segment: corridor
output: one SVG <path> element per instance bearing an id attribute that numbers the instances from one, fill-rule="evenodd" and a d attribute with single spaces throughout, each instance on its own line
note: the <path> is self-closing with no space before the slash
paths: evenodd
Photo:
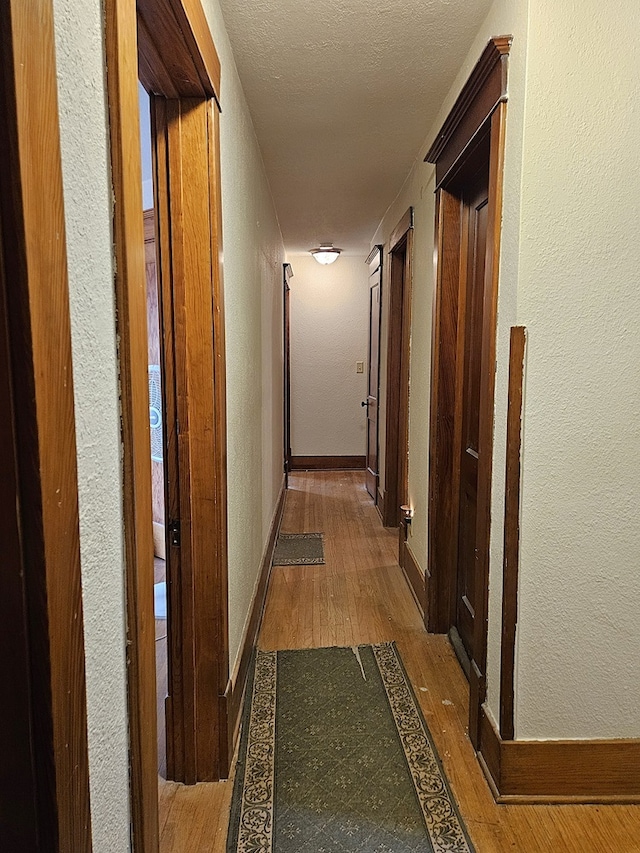
<path id="1" fill-rule="evenodd" d="M 323 531 L 325 535 L 325 565 L 274 567 L 258 646 L 266 650 L 353 645 L 395 640 L 428 724 L 477 853 L 606 853 L 633 853 L 640 850 L 640 806 L 500 806 L 495 803 L 466 734 L 468 685 L 446 637 L 427 634 L 407 583 L 397 563 L 397 532 L 384 529 L 364 485 L 363 471 L 330 471 L 292 473 L 281 530 L 285 532 Z M 161 853 L 224 853 L 232 781 L 187 787 L 160 780 Z"/>

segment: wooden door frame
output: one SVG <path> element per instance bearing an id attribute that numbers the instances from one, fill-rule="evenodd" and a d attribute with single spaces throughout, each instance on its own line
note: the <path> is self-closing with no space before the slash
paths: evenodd
<path id="1" fill-rule="evenodd" d="M 6 689 L 0 708 L 0 747 L 3 755 L 0 788 L 3 803 L 2 850 L 26 853 L 45 851 L 91 853 L 91 831 L 75 426 L 66 248 L 52 0 L 10 0 L 0 8 L 1 57 L 0 62 L 0 348 L 1 442 L 0 538 L 4 553 L 1 614 L 0 676 Z"/>
<path id="2" fill-rule="evenodd" d="M 462 305 L 461 249 L 464 227 L 463 205 L 453 188 L 483 138 L 489 135 L 489 200 L 481 372 L 481 391 L 476 542 L 475 618 L 470 683 L 469 734 L 475 747 L 479 742 L 480 708 L 486 697 L 486 670 L 489 568 L 497 312 L 508 62 L 511 36 L 491 38 L 424 160 L 436 165 L 436 283 L 433 314 L 429 471 L 429 509 L 427 593 L 427 625 L 429 632 L 448 632 L 455 603 L 460 462 L 457 444 L 461 414 L 461 360 L 459 342 Z"/>
<path id="3" fill-rule="evenodd" d="M 290 346 L 290 288 L 289 281 L 294 275 L 291 263 L 283 263 L 283 345 L 284 367 L 283 381 L 284 403 L 284 461 L 285 489 L 289 488 L 289 475 L 291 468 L 291 383 Z"/>
<path id="4" fill-rule="evenodd" d="M 200 555 L 209 547 L 207 565 L 197 564 L 179 600 L 195 603 L 187 617 L 191 619 L 188 641 L 191 651 L 182 658 L 189 666 L 194 692 L 188 699 L 195 714 L 194 735 L 188 748 L 196 751 L 195 763 L 189 759 L 198 780 L 225 777 L 229 762 L 226 711 L 228 682 L 225 363 L 221 268 L 221 201 L 219 145 L 220 64 L 200 0 L 114 0 L 105 0 L 107 76 L 114 203 L 115 280 L 122 396 L 125 543 L 127 576 L 129 720 L 130 733 L 132 830 L 134 849 L 146 853 L 158 850 L 158 814 L 153 563 L 148 405 L 146 302 L 138 99 L 138 77 L 149 92 L 176 101 L 189 98 L 208 103 L 208 173 L 199 189 L 208 186 L 210 203 L 204 231 L 199 220 L 192 228 L 182 228 L 180 221 L 171 223 L 181 237 L 170 249 L 182 252 L 183 270 L 188 270 L 193 246 L 197 256 L 204 239 L 210 250 L 211 274 L 208 309 L 213 326 L 198 380 L 210 386 L 213 423 L 206 441 L 214 463 L 206 464 L 201 453 L 203 437 L 194 419 L 180 436 L 191 448 L 190 493 L 197 511 L 199 529 L 183 532 Z M 203 744 L 212 750 L 207 761 L 194 736 L 203 726 L 207 729 Z M 197 360 L 200 341 L 192 341 L 187 367 Z M 213 687 L 216 697 L 206 711 L 202 702 Z M 213 482 L 204 482 L 213 464 Z M 204 597 L 201 591 L 207 582 L 210 586 Z M 217 728 L 218 738 L 212 739 L 212 729 Z M 197 216 L 206 216 L 200 204 Z M 203 272 L 197 271 L 200 287 Z"/>
<path id="5" fill-rule="evenodd" d="M 384 244 L 377 244 L 372 249 L 365 262 L 369 270 L 369 283 L 373 274 L 369 268 L 378 255 L 378 268 L 374 271 L 378 273 L 379 303 L 377 323 L 378 327 L 378 359 L 376 383 L 376 464 L 377 470 L 375 474 L 374 503 L 378 505 L 379 489 L 379 426 L 380 404 L 380 367 L 381 363 L 380 352 L 382 321 L 384 257 Z M 367 372 L 367 443 L 368 441 L 368 420 L 369 376 L 371 357 L 371 318 L 370 316 L 369 329 L 369 334 Z M 368 453 L 364 465 L 368 467 Z M 371 295 L 368 302 L 371 310 Z M 368 290 L 371 291 L 371 283 Z"/>
<path id="6" fill-rule="evenodd" d="M 413 207 L 409 207 L 392 233 L 389 242 L 389 257 L 388 270 L 389 292 L 386 387 L 385 478 L 382 518 L 384 526 L 395 528 L 400 524 L 400 506 L 406 502 L 407 473 L 409 383 L 409 356 L 411 324 L 412 257 L 413 253 Z M 404 260 L 401 271 L 398 265 L 398 254 L 404 252 Z"/>

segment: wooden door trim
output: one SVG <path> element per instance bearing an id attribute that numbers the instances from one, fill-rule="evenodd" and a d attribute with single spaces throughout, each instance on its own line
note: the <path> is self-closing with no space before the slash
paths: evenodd
<path id="1" fill-rule="evenodd" d="M 125 548 L 127 572 L 129 723 L 130 730 L 132 831 L 134 850 L 149 853 L 158 849 L 158 807 L 154 621 L 153 598 L 153 558 L 151 517 L 151 474 L 149 444 L 146 311 L 138 100 L 138 75 L 153 93 L 173 97 L 219 97 L 219 63 L 200 0 L 140 0 L 140 45 L 137 36 L 138 19 L 135 0 L 105 0 L 107 77 L 114 200 L 115 285 L 121 371 L 123 439 Z M 220 452 L 216 455 L 214 526 L 220 533 L 211 579 L 219 607 L 226 607 L 226 522 L 221 524 L 226 512 L 226 430 L 224 407 L 224 333 L 221 301 L 214 308 L 215 437 Z M 218 151 L 210 149 L 211 220 L 210 247 L 215 256 L 212 300 L 220 299 L 220 189 Z M 228 666 L 227 637 L 215 650 L 218 655 L 216 683 Z M 190 55 L 195 74 L 179 74 L 186 54 Z M 216 115 L 209 116 L 210 139 L 220 133 Z M 217 617 L 222 634 L 226 634 L 226 611 Z M 225 701 L 221 698 L 212 711 L 219 717 Z M 226 732 L 220 732 L 220 744 L 227 744 Z M 219 746 L 222 764 L 226 761 Z"/>
<path id="2" fill-rule="evenodd" d="M 456 442 L 460 427 L 460 371 L 459 332 L 461 317 L 461 249 L 464 213 L 457 188 L 462 171 L 477 155 L 481 141 L 489 134 L 489 193 L 481 374 L 481 403 L 479 425 L 479 458 L 476 539 L 476 565 L 474 643 L 470 679 L 470 737 L 475 746 L 479 740 L 480 710 L 486 694 L 486 673 L 491 492 L 492 478 L 497 309 L 506 110 L 507 61 L 512 37 L 502 36 L 490 40 L 427 156 L 428 162 L 435 162 L 437 183 L 436 248 L 436 286 L 434 300 L 430 426 L 428 613 L 427 625 L 430 631 L 447 631 L 450 625 L 456 566 L 457 540 L 457 493 L 460 473 Z"/>
<path id="3" fill-rule="evenodd" d="M 451 179 L 451 172 L 466 155 L 481 127 L 500 102 L 507 100 L 507 63 L 513 36 L 505 35 L 490 39 L 483 52 L 462 89 L 443 125 L 426 155 L 423 161 L 436 164 L 436 186 L 440 187 L 446 179 Z"/>
<path id="4" fill-rule="evenodd" d="M 26 719 L 11 718 L 12 701 L 4 700 L 1 717 L 3 747 L 21 722 L 29 746 L 16 758 L 15 773 L 2 780 L 4 800 L 18 820 L 31 790 L 33 824 L 28 847 L 19 834 L 9 839 L 3 824 L 3 842 L 19 850 L 72 850 L 87 853 L 92 849 L 90 816 L 84 644 L 80 560 L 77 474 L 70 320 L 52 3 L 48 0 L 10 0 L 1 8 L 2 56 L 0 67 L 0 196 L 2 207 L 0 214 L 0 362 L 7 408 L 3 410 L 4 428 L 14 435 L 0 446 L 5 488 L 16 487 L 0 520 L 3 529 L 13 527 L 14 561 L 13 588 L 19 599 L 10 611 L 6 596 L 3 600 L 3 630 L 17 620 L 11 644 L 23 637 L 22 659 L 15 670 L 30 693 L 25 698 Z M 3 767 L 10 773 L 12 750 L 19 748 L 15 740 L 3 754 Z M 18 786 L 17 770 L 26 771 L 27 785 Z M 31 752 L 29 770 L 23 766 Z"/>
<path id="5" fill-rule="evenodd" d="M 379 426 L 380 404 L 380 384 L 381 368 L 380 347 L 382 340 L 383 277 L 384 269 L 384 244 L 377 244 L 372 249 L 365 262 L 369 270 L 369 305 L 371 311 L 371 277 L 377 273 L 378 279 L 377 286 L 379 291 L 378 300 L 377 332 L 378 340 L 378 351 L 376 385 L 376 460 L 375 483 L 373 499 L 377 504 L 379 489 L 380 475 L 379 456 Z M 369 332 L 367 372 L 367 406 L 369 406 L 369 375 L 371 360 L 371 316 L 369 322 Z M 371 264 L 377 259 L 378 267 L 371 273 Z M 368 450 L 368 435 L 369 425 L 368 408 L 367 409 L 367 452 Z M 367 453 L 365 467 L 368 471 L 368 451 Z"/>
<path id="6" fill-rule="evenodd" d="M 409 353 L 411 322 L 411 303 L 413 236 L 413 208 L 409 207 L 393 231 L 389 243 L 388 279 L 389 283 L 389 316 L 387 340 L 387 374 L 386 397 L 385 470 L 383 524 L 388 527 L 399 527 L 399 508 L 407 497 L 399 492 L 406 490 L 406 459 L 400 460 L 401 447 L 406 447 L 408 441 L 409 367 Z M 394 275 L 394 257 L 400 250 L 405 252 L 401 291 Z M 406 376 L 402 376 L 403 364 Z"/>
<path id="7" fill-rule="evenodd" d="M 503 571 L 501 661 L 500 712 L 500 737 L 504 740 L 513 740 L 515 734 L 514 711 L 514 685 L 515 651 L 518 599 L 519 550 L 520 492 L 522 420 L 524 369 L 526 341 L 526 329 L 522 326 L 513 326 L 510 331 L 508 402 L 506 448 Z"/>
<path id="8" fill-rule="evenodd" d="M 283 263 L 283 342 L 284 372 L 283 376 L 284 388 L 284 467 L 285 481 L 285 489 L 289 488 L 289 474 L 292 468 L 291 433 L 291 370 L 290 339 L 290 288 L 289 281 L 294 275 L 291 263 Z"/>

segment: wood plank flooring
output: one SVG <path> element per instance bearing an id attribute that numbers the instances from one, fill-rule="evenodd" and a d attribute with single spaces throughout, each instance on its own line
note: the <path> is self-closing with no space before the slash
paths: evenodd
<path id="1" fill-rule="evenodd" d="M 325 532 L 325 565 L 274 567 L 260 639 L 263 649 L 322 647 L 395 640 L 431 730 L 453 790 L 478 853 L 640 853 L 640 806 L 497 806 L 493 800 L 467 736 L 468 686 L 447 639 L 427 634 L 402 571 L 397 564 L 397 533 L 383 529 L 374 506 L 365 490 L 363 472 L 293 472 L 282 527 L 283 532 Z M 224 853 L 232 782 L 199 785 L 191 788 L 160 780 L 161 853 Z"/>

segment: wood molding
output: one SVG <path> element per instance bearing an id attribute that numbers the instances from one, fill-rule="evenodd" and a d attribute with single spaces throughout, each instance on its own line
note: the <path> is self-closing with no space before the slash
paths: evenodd
<path id="1" fill-rule="evenodd" d="M 412 228 L 414 225 L 414 211 L 413 207 L 409 207 L 392 232 L 389 238 L 388 244 L 390 253 L 397 249 L 398 245 Z"/>
<path id="2" fill-rule="evenodd" d="M 510 331 L 510 340 L 505 488 L 503 571 L 500 710 L 500 734 L 504 740 L 514 739 L 514 677 L 518 592 L 520 491 L 522 411 L 526 329 L 521 326 L 513 326 Z"/>
<path id="3" fill-rule="evenodd" d="M 229 709 L 229 753 L 233 756 L 238 736 L 243 700 L 251 659 L 256 646 L 263 617 L 272 565 L 273 555 L 284 511 L 287 494 L 283 480 L 271 525 L 259 573 L 258 580 L 249 613 L 249 617 L 234 675 L 230 680 L 227 692 Z"/>
<path id="4" fill-rule="evenodd" d="M 425 590 L 425 576 L 419 566 L 407 541 L 402 541 L 400 550 L 401 556 L 401 565 L 408 583 L 411 589 L 421 614 L 424 616 L 426 599 Z"/>
<path id="5" fill-rule="evenodd" d="M 0 540 L 2 544 L 2 579 L 0 669 L 4 690 L 0 716 L 2 847 L 8 851 L 91 851 L 84 638 L 79 533 L 77 466 L 70 318 L 52 2 L 48 0 L 8 0 L 0 6 L 0 404 Z"/>
<path id="6" fill-rule="evenodd" d="M 216 415 L 207 425 L 206 455 L 197 439 L 193 457 L 204 464 L 184 473 L 186 482 L 196 485 L 192 507 L 199 524 L 205 516 L 204 531 L 220 531 L 213 547 L 209 536 L 194 535 L 197 557 L 203 571 L 184 578 L 192 583 L 197 619 L 191 623 L 191 652 L 185 649 L 185 658 L 203 683 L 195 701 L 199 710 L 218 719 L 219 725 L 207 723 L 197 737 L 200 779 L 210 779 L 226 774 L 227 751 L 225 690 L 228 665 L 226 631 L 226 457 L 224 403 L 224 339 L 221 273 L 220 182 L 218 145 L 219 125 L 212 98 L 219 99 L 219 63 L 200 0 L 140 0 L 137 14 L 134 0 L 105 0 L 107 74 L 114 201 L 114 235 L 117 276 L 115 284 L 120 346 L 124 459 L 124 504 L 127 587 L 132 815 L 132 834 L 135 850 L 150 853 L 158 848 L 157 760 L 152 538 L 145 287 L 138 102 L 138 73 L 150 92 L 167 97 L 166 105 L 183 105 L 180 127 L 188 135 L 186 145 L 192 156 L 196 137 L 199 158 L 190 157 L 183 178 L 188 183 L 199 169 L 198 190 L 206 185 L 209 192 L 184 194 L 181 202 L 191 225 L 196 216 L 195 251 L 191 252 L 191 230 L 184 246 L 177 235 L 175 246 L 159 240 L 157 245 L 172 257 L 165 265 L 185 261 L 197 286 L 189 298 L 208 290 L 208 325 L 203 340 L 208 340 L 211 358 L 201 361 L 192 381 L 197 385 L 205 373 L 214 377 L 207 396 Z M 176 233 L 183 234 L 181 214 L 171 211 Z M 198 316 L 190 301 L 188 323 L 198 327 Z M 186 422 L 180 437 L 193 441 Z M 168 726 L 174 719 L 169 708 Z"/>
<path id="7" fill-rule="evenodd" d="M 384 521 L 384 513 L 385 495 L 383 491 L 377 486 L 376 493 L 376 508 L 382 522 Z"/>
<path id="8" fill-rule="evenodd" d="M 149 93 L 171 98 L 182 97 L 214 98 L 220 104 L 220 62 L 200 0 L 137 0 L 139 35 L 140 79 Z"/>
<path id="9" fill-rule="evenodd" d="M 491 512 L 494 430 L 494 415 L 499 267 L 501 238 L 504 158 L 506 126 L 506 102 L 501 102 L 491 116 L 487 251 L 485 267 L 485 289 L 483 315 L 479 433 L 478 491 L 477 496 L 475 605 L 473 653 L 471 664 L 469 734 L 473 744 L 477 744 L 479 736 L 479 714 L 486 697 L 486 678 Z"/>
<path id="10" fill-rule="evenodd" d="M 428 574 L 430 579 L 427 606 L 428 630 L 434 633 L 448 633 L 454 608 L 455 570 L 457 547 L 457 481 L 455 459 L 456 425 L 459 301 L 460 241 L 462 233 L 462 214 L 459 198 L 441 188 L 436 195 L 435 243 L 436 247 L 436 287 L 434 292 L 433 311 L 429 460 Z"/>
<path id="11" fill-rule="evenodd" d="M 291 470 L 365 470 L 366 466 L 366 456 L 291 456 L 290 461 L 290 466 Z"/>
<path id="12" fill-rule="evenodd" d="M 480 740 L 478 757 L 497 802 L 507 804 L 600 803 L 604 804 L 640 803 L 640 739 L 568 740 L 502 740 L 483 706 L 480 717 Z"/>
<path id="13" fill-rule="evenodd" d="M 486 250 L 482 318 L 482 350 L 480 362 L 480 396 L 474 592 L 474 631 L 470 669 L 469 735 L 476 747 L 479 739 L 479 712 L 486 695 L 486 672 L 490 514 L 491 506 L 497 312 L 506 113 L 506 78 L 510 36 L 491 40 L 456 102 L 427 158 L 436 162 L 437 196 L 436 225 L 436 284 L 434 303 L 430 429 L 428 611 L 427 622 L 430 631 L 447 632 L 453 623 L 457 564 L 460 466 L 456 458 L 461 439 L 463 363 L 460 335 L 465 290 L 466 220 L 460 200 L 470 179 L 488 161 L 489 168 Z"/>
<path id="14" fill-rule="evenodd" d="M 400 524 L 399 508 L 406 501 L 407 479 L 408 411 L 409 399 L 410 347 L 412 289 L 413 225 L 413 208 L 409 207 L 389 238 L 390 254 L 389 263 L 383 266 L 387 274 L 389 293 L 389 308 L 387 342 L 386 415 L 385 448 L 385 496 L 383 525 L 394 528 Z"/>
<path id="15" fill-rule="evenodd" d="M 146 279 L 144 263 L 144 234 L 141 204 L 141 166 L 137 66 L 136 7 L 130 0 L 107 0 L 105 4 L 106 32 L 107 84 L 111 149 L 111 167 L 114 195 L 113 222 L 116 265 L 115 290 L 118 325 L 123 441 L 123 512 L 125 533 L 126 589 L 127 600 L 128 704 L 129 719 L 132 829 L 135 850 L 147 853 L 158 850 L 159 841 L 157 776 L 157 724 L 155 666 L 155 623 L 153 609 L 153 556 L 151 466 L 149 447 Z"/>
<path id="16" fill-rule="evenodd" d="M 454 104 L 437 136 L 425 157 L 425 162 L 436 163 L 436 184 L 440 185 L 453 165 L 463 153 L 480 127 L 502 99 L 507 99 L 507 72 L 506 61 L 510 51 L 513 36 L 501 36 L 490 39 Z"/>

